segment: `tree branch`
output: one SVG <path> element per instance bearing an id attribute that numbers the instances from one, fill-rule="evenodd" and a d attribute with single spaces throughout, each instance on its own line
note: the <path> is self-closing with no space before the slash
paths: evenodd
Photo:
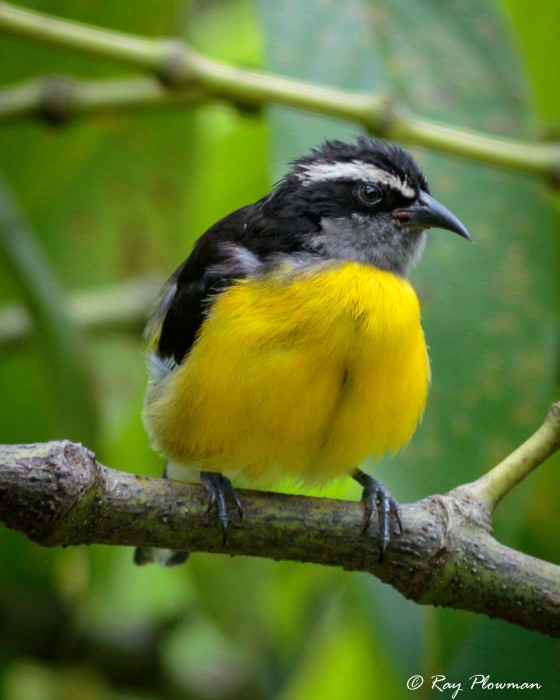
<path id="1" fill-rule="evenodd" d="M 372 573 L 418 603 L 442 605 L 488 615 L 555 636 L 560 636 L 560 568 L 503 546 L 492 537 L 488 501 L 477 482 L 403 507 L 404 532 L 395 536 L 382 564 L 379 560 L 374 526 L 366 537 L 360 535 L 363 513 L 361 503 L 250 491 L 239 491 L 245 512 L 244 523 L 231 527 L 226 545 L 222 547 L 218 520 L 206 513 L 206 495 L 202 486 L 142 477 L 110 469 L 98 463 L 93 454 L 80 445 L 66 441 L 32 445 L 0 446 L 0 521 L 44 546 L 89 544 L 144 545 L 310 562 Z M 555 405 L 545 425 L 529 441 L 558 445 L 560 433 L 560 403 Z M 518 467 L 526 458 L 522 448 L 508 458 L 516 483 L 523 477 Z M 541 462 L 552 448 L 539 451 Z"/>
<path id="2" fill-rule="evenodd" d="M 62 125 L 74 117 L 114 110 L 124 111 L 134 109 L 191 105 L 204 102 L 202 95 L 195 90 L 168 90 L 157 78 L 143 77 L 120 79 L 78 80 L 60 75 L 50 75 L 24 81 L 18 84 L 0 89 L 0 123 L 28 117 L 41 119 L 53 125 Z"/>
<path id="3" fill-rule="evenodd" d="M 167 86 L 187 91 L 187 95 L 171 97 L 153 83 L 143 82 L 127 83 L 121 97 L 115 92 L 113 82 L 84 84 L 68 83 L 73 99 L 58 95 L 59 103 L 66 101 L 66 114 L 100 108 L 162 104 L 187 99 L 219 99 L 250 106 L 274 103 L 340 118 L 360 124 L 372 133 L 390 139 L 428 147 L 448 153 L 541 175 L 560 186 L 560 144 L 531 142 L 502 138 L 427 120 L 413 114 L 386 94 L 336 90 L 308 83 L 230 66 L 208 59 L 177 40 L 144 38 L 61 19 L 0 2 L 0 30 L 10 34 L 60 48 L 70 49 L 95 57 L 113 60 L 151 73 Z M 0 114 L 21 115 L 28 111 L 44 110 L 45 96 L 35 85 L 27 84 L 8 88 Z"/>
<path id="4" fill-rule="evenodd" d="M 70 317 L 76 325 L 90 331 L 100 332 L 115 331 L 124 331 L 140 333 L 148 312 L 159 289 L 163 283 L 163 278 L 149 277 L 132 279 L 120 283 L 72 293 L 67 300 L 67 309 Z M 24 305 L 12 304 L 0 308 L 0 351 L 16 348 L 33 337 L 33 322 Z"/>

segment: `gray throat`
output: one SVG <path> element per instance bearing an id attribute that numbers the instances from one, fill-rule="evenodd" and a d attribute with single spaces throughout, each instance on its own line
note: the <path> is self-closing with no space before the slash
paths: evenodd
<path id="1" fill-rule="evenodd" d="M 350 217 L 332 218 L 322 218 L 321 223 L 322 231 L 313 235 L 309 241 L 309 246 L 324 259 L 341 259 L 365 263 L 406 277 L 420 258 L 424 249 L 427 235 L 426 229 L 418 227 L 402 227 L 387 213 L 372 217 L 354 214 Z"/>

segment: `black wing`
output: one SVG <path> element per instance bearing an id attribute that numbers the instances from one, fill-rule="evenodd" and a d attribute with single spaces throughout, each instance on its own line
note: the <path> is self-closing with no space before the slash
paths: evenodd
<path id="1" fill-rule="evenodd" d="M 197 333 L 214 298 L 236 280 L 258 272 L 258 268 L 273 254 L 294 252 L 301 249 L 301 240 L 296 231 L 287 221 L 278 222 L 275 218 L 269 218 L 262 212 L 261 202 L 249 205 L 229 215 L 210 228 L 196 243 L 191 254 L 170 278 L 163 290 L 158 304 L 150 319 L 146 331 L 147 340 L 155 347 L 158 358 L 171 365 L 181 363 L 195 341 Z"/>
<path id="2" fill-rule="evenodd" d="M 149 322 L 146 332 L 148 339 L 157 337 L 157 355 L 164 360 L 171 360 L 175 363 L 180 363 L 191 347 L 195 340 L 197 332 L 203 321 L 205 312 L 210 304 L 211 295 L 224 288 L 234 279 L 207 271 L 197 279 L 186 281 L 183 276 L 188 271 L 187 260 L 176 272 L 164 288 L 160 301 Z"/>

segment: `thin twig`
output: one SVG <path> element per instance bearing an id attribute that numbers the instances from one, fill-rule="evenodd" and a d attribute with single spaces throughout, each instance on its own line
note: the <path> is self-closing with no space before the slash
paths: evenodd
<path id="1" fill-rule="evenodd" d="M 93 332 L 122 331 L 133 332 L 139 335 L 150 307 L 153 303 L 161 284 L 161 279 L 152 276 L 145 278 L 138 278 L 107 286 L 76 292 L 69 296 L 67 302 L 69 314 L 75 324 Z M 0 308 L 0 351 L 16 348 L 34 337 L 32 320 L 25 307 L 18 303 Z"/>
<path id="2" fill-rule="evenodd" d="M 147 76 L 123 79 L 79 80 L 60 75 L 50 75 L 24 81 L 18 84 L 0 89 L 0 121 L 5 122 L 27 118 L 38 118 L 55 125 L 61 125 L 76 117 L 116 110 L 123 111 L 157 107 L 164 107 L 200 104 L 203 97 L 195 91 L 181 90 L 171 91 L 165 88 L 158 79 Z"/>
<path id="3" fill-rule="evenodd" d="M 453 493 L 467 495 L 484 503 L 489 512 L 493 512 L 500 500 L 537 467 L 556 451 L 560 448 L 560 402 L 552 405 L 542 426 L 526 441 L 500 463 L 476 481 L 460 487 Z"/>
<path id="4" fill-rule="evenodd" d="M 544 176 L 560 185 L 560 144 L 508 139 L 450 126 L 416 116 L 401 105 L 395 103 L 388 94 L 344 91 L 226 65 L 200 55 L 190 47 L 176 40 L 145 38 L 68 21 L 0 2 L 0 31 L 60 48 L 81 52 L 93 57 L 108 59 L 149 72 L 167 86 L 187 91 L 187 95 L 179 96 L 176 100 L 205 99 L 226 100 L 245 106 L 275 103 L 353 121 L 376 135 L 449 153 Z M 68 113 L 121 106 L 111 81 L 105 85 L 73 85 L 75 107 L 67 108 Z M 150 83 L 131 83 L 123 93 L 122 102 L 126 107 L 167 104 L 174 99 Z M 10 87 L 3 113 L 21 115 L 30 110 L 36 112 L 45 102 L 44 94 L 37 97 L 36 86 Z"/>

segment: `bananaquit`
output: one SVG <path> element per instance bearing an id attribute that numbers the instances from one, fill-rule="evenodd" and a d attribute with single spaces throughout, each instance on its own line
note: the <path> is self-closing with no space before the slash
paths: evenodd
<path id="1" fill-rule="evenodd" d="M 419 301 L 406 276 L 422 254 L 429 227 L 448 229 L 471 241 L 461 221 L 431 196 L 427 181 L 411 155 L 395 145 L 360 136 L 354 144 L 331 140 L 293 162 L 291 169 L 268 195 L 215 223 L 196 243 L 192 253 L 167 282 L 147 327 L 149 380 L 143 417 L 154 448 L 167 458 L 166 477 L 191 482 L 194 470 L 209 494 L 209 509 L 215 507 L 225 538 L 229 500 L 241 515 L 241 504 L 228 477 L 238 478 L 250 485 L 263 486 L 287 477 L 314 485 L 347 474 L 362 484 L 367 526 L 377 516 L 381 554 L 389 544 L 391 517 L 400 525 L 399 506 L 383 485 L 357 468 L 365 458 L 396 451 L 410 440 L 423 414 L 431 372 L 420 317 Z M 136 564 L 154 561 L 168 566 L 184 562 L 188 553 L 144 547 L 135 551 Z"/>

